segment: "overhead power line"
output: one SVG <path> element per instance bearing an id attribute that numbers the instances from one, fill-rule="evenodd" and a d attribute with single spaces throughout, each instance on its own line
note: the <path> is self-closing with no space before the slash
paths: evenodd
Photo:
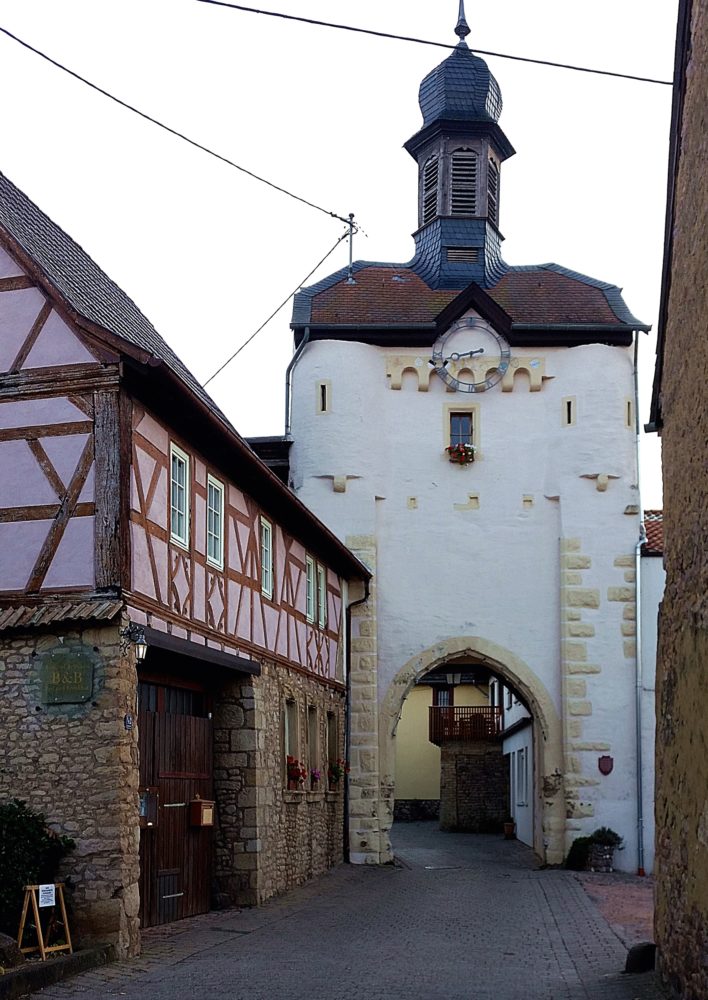
<path id="1" fill-rule="evenodd" d="M 295 21 L 319 27 L 325 27 L 373 36 L 381 38 L 408 42 L 452 50 L 456 48 L 456 45 L 432 41 L 427 39 L 390 33 L 333 22 L 324 21 L 231 3 L 226 0 L 198 0 L 198 2 L 229 8 L 240 11 L 274 17 L 286 20 Z M 672 81 L 658 79 L 550 61 L 475 48 L 474 52 L 478 54 L 527 63 L 636 81 L 672 86 Z"/>
<path id="2" fill-rule="evenodd" d="M 312 202 L 264 178 L 175 129 L 167 125 L 97 85 L 17 36 L 0 25 L 0 31 L 11 39 L 77 80 L 119 105 L 196 148 L 277 191 L 330 217 L 348 224 L 349 219 Z"/>
<path id="3" fill-rule="evenodd" d="M 284 307 L 290 300 L 328 258 L 332 254 L 342 241 L 350 236 L 350 228 L 348 228 L 328 251 L 299 283 L 296 287 L 257 329 L 247 340 L 243 342 L 240 346 L 203 384 L 204 388 L 245 348 Z"/>

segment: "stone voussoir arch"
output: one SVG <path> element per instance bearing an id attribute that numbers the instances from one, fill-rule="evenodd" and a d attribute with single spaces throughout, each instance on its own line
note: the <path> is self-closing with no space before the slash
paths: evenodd
<path id="1" fill-rule="evenodd" d="M 546 863 L 561 863 L 564 855 L 565 827 L 565 813 L 563 789 L 563 746 L 561 720 L 546 687 L 530 667 L 513 652 L 486 639 L 476 636 L 464 636 L 447 639 L 423 650 L 404 664 L 392 679 L 380 705 L 379 714 L 379 755 L 382 792 L 389 791 L 392 799 L 395 786 L 395 735 L 405 699 L 417 681 L 430 671 L 453 659 L 465 656 L 490 668 L 518 691 L 533 716 L 536 728 L 535 751 L 535 812 L 540 821 L 535 824 L 534 849 Z"/>

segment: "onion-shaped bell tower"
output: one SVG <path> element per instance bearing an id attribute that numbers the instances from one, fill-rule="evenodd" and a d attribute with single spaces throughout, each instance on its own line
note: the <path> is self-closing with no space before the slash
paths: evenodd
<path id="1" fill-rule="evenodd" d="M 404 145 L 419 166 L 418 205 L 418 229 L 415 234 L 416 255 L 412 266 L 433 288 L 460 288 L 473 281 L 485 286 L 495 284 L 500 275 L 500 245 L 503 238 L 499 229 L 501 163 L 515 152 L 498 123 L 502 108 L 501 90 L 486 63 L 469 49 L 466 40 L 470 30 L 465 18 L 464 0 L 460 0 L 459 15 L 455 31 L 459 40 L 451 55 L 426 76 L 420 85 L 419 100 L 424 126 Z"/>

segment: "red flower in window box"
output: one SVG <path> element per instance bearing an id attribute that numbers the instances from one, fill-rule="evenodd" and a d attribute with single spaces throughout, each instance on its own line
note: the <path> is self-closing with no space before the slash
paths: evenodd
<path id="1" fill-rule="evenodd" d="M 307 775 L 307 770 L 303 764 L 297 759 L 292 756 L 288 755 L 286 759 L 286 766 L 288 786 L 296 789 L 303 785 Z"/>
<path id="2" fill-rule="evenodd" d="M 346 773 L 347 775 L 350 770 L 348 763 L 342 759 L 337 759 L 329 764 L 327 775 L 330 786 L 336 786 Z"/>
<path id="3" fill-rule="evenodd" d="M 449 446 L 445 449 L 448 454 L 450 462 L 462 465 L 471 464 L 475 458 L 475 447 L 470 444 L 456 444 Z"/>

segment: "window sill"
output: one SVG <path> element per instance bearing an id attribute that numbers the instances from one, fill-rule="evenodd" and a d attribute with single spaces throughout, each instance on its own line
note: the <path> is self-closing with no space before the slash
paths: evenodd
<path id="1" fill-rule="evenodd" d="M 318 790 L 310 790 L 306 792 L 306 802 L 317 802 L 324 801 L 326 793 L 322 791 Z"/>
<path id="2" fill-rule="evenodd" d="M 283 802 L 287 804 L 301 804 L 305 799 L 305 794 L 304 790 L 283 790 Z"/>
<path id="3" fill-rule="evenodd" d="M 325 793 L 325 801 L 331 802 L 334 801 L 338 801 L 342 796 L 341 790 L 327 790 Z"/>

